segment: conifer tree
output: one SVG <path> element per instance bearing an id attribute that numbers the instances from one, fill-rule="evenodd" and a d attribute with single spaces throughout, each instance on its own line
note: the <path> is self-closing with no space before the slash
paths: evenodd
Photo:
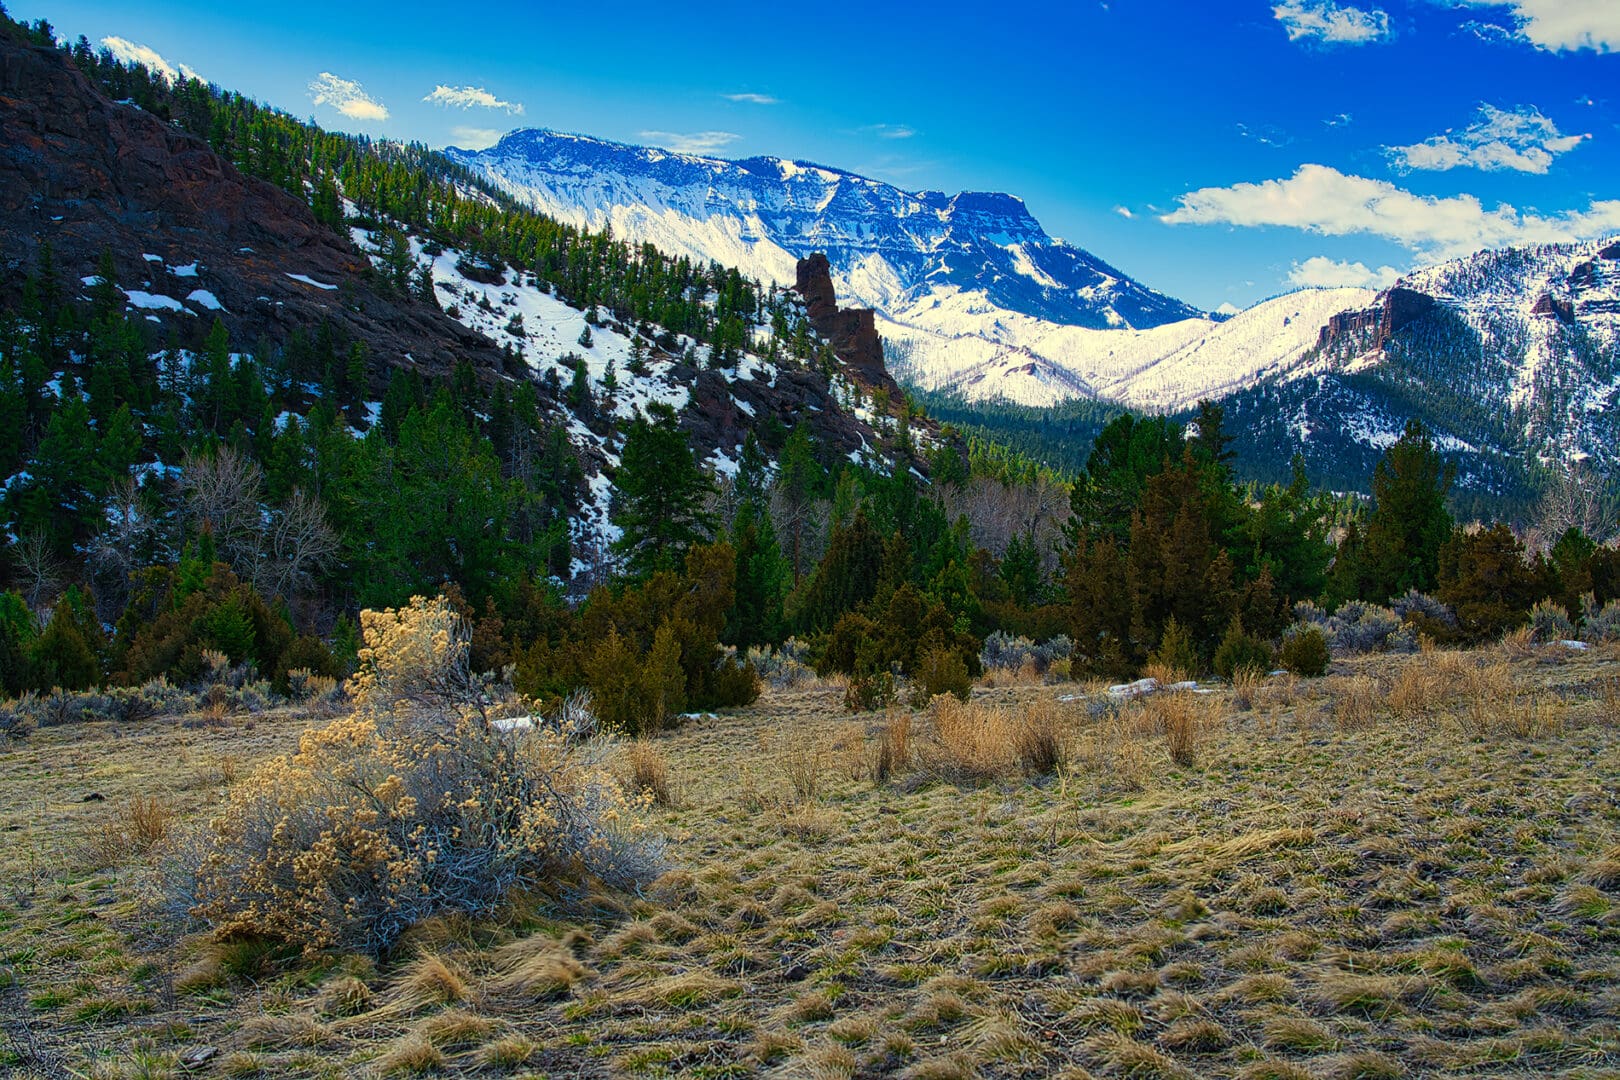
<path id="1" fill-rule="evenodd" d="M 1440 549 L 1452 532 L 1453 522 L 1445 503 L 1456 472 L 1444 462 L 1420 420 L 1409 420 L 1401 437 L 1387 449 L 1375 468 L 1372 483 L 1374 506 L 1365 530 L 1363 556 L 1370 594 L 1363 598 L 1382 603 L 1411 589 L 1432 592 L 1437 580 Z"/>
<path id="2" fill-rule="evenodd" d="M 698 464 L 686 433 L 679 427 L 674 409 L 665 404 L 654 402 L 646 415 L 638 414 L 627 431 L 614 488 L 611 519 L 623 532 L 612 548 L 626 558 L 627 568 L 633 576 L 644 577 L 658 570 L 676 570 L 691 547 L 713 536 L 714 520 L 706 505 L 713 486 Z"/>

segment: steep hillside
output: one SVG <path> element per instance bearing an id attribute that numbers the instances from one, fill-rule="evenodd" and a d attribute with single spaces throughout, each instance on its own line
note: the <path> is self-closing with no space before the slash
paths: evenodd
<path id="1" fill-rule="evenodd" d="M 1458 465 L 1460 487 L 1485 500 L 1526 498 L 1541 470 L 1587 459 L 1603 474 L 1620 464 L 1620 244 L 1595 242 L 1484 252 L 1409 274 L 1368 304 L 1330 317 L 1313 346 L 1288 373 L 1230 399 L 1228 408 L 1243 419 L 1247 458 L 1274 464 L 1302 450 L 1319 476 L 1344 487 L 1364 483 L 1373 460 L 1397 436 L 1406 417 L 1417 416 L 1439 435 L 1441 445 Z"/>
<path id="2" fill-rule="evenodd" d="M 101 502 L 129 469 L 146 483 L 173 485 L 183 456 L 226 440 L 257 457 L 276 487 L 320 483 L 327 427 L 358 439 L 382 425 L 392 445 L 405 412 L 429 413 L 444 395 L 506 459 L 501 468 L 543 511 L 521 511 L 567 527 L 575 581 L 587 584 L 610 570 L 612 480 L 629 422 L 655 402 L 673 406 L 699 460 L 720 478 L 735 473 L 746 436 L 756 432 L 768 459 L 801 423 L 826 468 L 849 462 L 925 473 L 938 430 L 928 421 L 898 423 L 875 390 L 893 390 L 870 314 L 841 309 L 825 272 L 808 292 L 753 285 L 733 270 L 698 265 L 535 214 L 430 151 L 330 134 L 230 93 L 49 46 L 26 28 L 0 18 L 0 308 L 0 414 L 11 428 L 0 441 L 0 504 L 12 515 L 0 545 L 37 531 L 66 556 L 103 526 Z M 90 454 L 119 405 L 127 405 L 117 461 L 83 484 L 89 496 L 63 504 L 55 413 L 88 400 Z M 540 454 L 500 443 L 521 390 L 530 422 L 562 434 Z"/>
<path id="3" fill-rule="evenodd" d="M 182 343 L 198 342 L 217 316 L 244 347 L 263 338 L 283 344 L 296 328 L 311 333 L 325 323 L 341 342 L 364 341 L 377 361 L 373 388 L 380 392 L 389 366 L 407 365 L 430 375 L 447 376 L 458 359 L 487 371 L 511 371 L 494 343 L 409 295 L 379 288 L 364 259 L 342 234 L 318 224 L 308 204 L 264 180 L 244 174 L 202 140 L 134 105 L 109 101 L 57 50 L 30 44 L 11 26 L 0 21 L 0 267 L 0 296 L 15 302 L 25 273 L 37 267 L 43 245 L 49 245 L 56 273 L 69 281 L 87 283 L 102 271 L 102 255 L 111 255 L 118 288 L 165 335 L 172 329 Z"/>

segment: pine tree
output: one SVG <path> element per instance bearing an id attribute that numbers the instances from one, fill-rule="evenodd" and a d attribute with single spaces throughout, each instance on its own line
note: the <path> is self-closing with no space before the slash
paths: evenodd
<path id="1" fill-rule="evenodd" d="M 834 527 L 825 556 L 810 581 L 798 618 L 800 628 L 813 631 L 830 629 L 844 613 L 857 609 L 875 596 L 882 578 L 885 548 L 884 540 L 870 522 L 863 507 L 857 507 L 849 520 Z"/>
<path id="2" fill-rule="evenodd" d="M 623 532 L 612 548 L 625 557 L 629 574 L 642 578 L 656 571 L 678 569 L 688 549 L 712 536 L 715 521 L 705 505 L 714 488 L 705 473 L 700 469 L 686 433 L 679 427 L 674 409 L 662 403 L 652 403 L 646 415 L 637 414 L 627 432 L 614 487 L 611 519 Z"/>
<path id="3" fill-rule="evenodd" d="M 1010 539 L 998 569 L 998 575 L 1006 585 L 1010 596 L 1019 605 L 1030 606 L 1038 601 L 1044 588 L 1044 577 L 1042 571 L 1040 553 L 1032 532 L 1014 533 Z"/>
<path id="4" fill-rule="evenodd" d="M 1452 533 L 1453 521 L 1445 505 L 1456 471 L 1445 463 L 1420 421 L 1409 420 L 1401 437 L 1387 449 L 1375 468 L 1372 483 L 1374 506 L 1365 531 L 1363 558 L 1371 594 L 1362 598 L 1382 602 L 1412 589 L 1432 593 L 1437 579 L 1440 549 Z"/>
<path id="5" fill-rule="evenodd" d="M 788 583 L 788 569 L 769 516 L 756 501 L 744 498 L 732 530 L 732 545 L 736 553 L 735 599 L 722 640 L 744 653 L 753 645 L 779 644 L 785 635 L 783 605 Z"/>

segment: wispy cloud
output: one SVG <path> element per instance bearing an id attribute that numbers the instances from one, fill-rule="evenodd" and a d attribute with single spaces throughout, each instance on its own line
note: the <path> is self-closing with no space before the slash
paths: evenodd
<path id="1" fill-rule="evenodd" d="M 352 119 L 381 122 L 389 119 L 390 113 L 385 106 L 368 95 L 359 82 L 341 78 L 329 72 L 323 72 L 307 87 L 314 105 L 329 105 L 341 114 Z"/>
<path id="2" fill-rule="evenodd" d="M 1342 112 L 1322 122 L 1327 126 L 1331 128 L 1341 127 L 1350 125 L 1353 121 L 1353 114 L 1346 112 Z"/>
<path id="3" fill-rule="evenodd" d="M 780 100 L 773 96 L 761 93 L 745 92 L 738 92 L 721 95 L 727 100 L 735 103 L 759 105 L 766 106 L 779 104 Z"/>
<path id="4" fill-rule="evenodd" d="M 1278 226 L 1326 235 L 1368 234 L 1382 237 L 1434 257 L 1451 257 L 1490 247 L 1588 239 L 1620 231 L 1620 199 L 1591 202 L 1587 208 L 1548 216 L 1502 204 L 1488 211 L 1473 194 L 1439 197 L 1414 194 L 1386 181 L 1345 174 L 1327 165 L 1305 164 L 1292 177 L 1195 190 L 1180 197 L 1178 208 L 1160 217 L 1167 224 L 1224 224 L 1248 227 Z"/>
<path id="5" fill-rule="evenodd" d="M 126 64 L 141 64 L 154 74 L 160 75 L 172 84 L 182 77 L 200 80 L 200 76 L 186 64 L 172 64 L 151 47 L 115 36 L 101 38 L 101 44 L 119 61 Z"/>
<path id="6" fill-rule="evenodd" d="M 1379 9 L 1367 10 L 1329 0 L 1283 0 L 1272 8 L 1274 18 L 1283 25 L 1290 41 L 1336 45 L 1366 44 L 1387 39 L 1391 33 L 1390 20 L 1387 13 Z"/>
<path id="7" fill-rule="evenodd" d="M 1246 124 L 1240 122 L 1236 125 L 1236 129 L 1240 136 L 1252 139 L 1264 145 L 1276 148 L 1286 146 L 1294 140 L 1286 131 L 1276 125 L 1267 124 L 1252 128 Z"/>
<path id="8" fill-rule="evenodd" d="M 1117 205 L 1113 208 L 1113 212 L 1122 217 L 1128 219 L 1134 218 L 1134 213 L 1129 207 L 1122 205 Z"/>
<path id="9" fill-rule="evenodd" d="M 502 100 L 483 87 L 454 87 L 439 85 L 421 100 L 426 102 L 446 107 L 470 109 L 475 107 L 506 111 L 510 114 L 521 115 L 526 111 L 521 103 Z"/>
<path id="10" fill-rule="evenodd" d="M 1465 27 L 1485 39 L 1512 34 L 1542 49 L 1552 52 L 1590 50 L 1601 53 L 1620 51 L 1620 5 L 1611 0 L 1461 0 L 1469 6 L 1502 10 L 1514 21 L 1515 29 L 1511 31 L 1484 23 L 1465 23 Z"/>
<path id="11" fill-rule="evenodd" d="M 874 135 L 880 138 L 897 140 L 912 138 L 917 134 L 916 130 L 908 125 L 872 124 L 858 129 L 862 133 Z"/>
<path id="12" fill-rule="evenodd" d="M 452 128 L 451 132 L 455 145 L 463 149 L 476 150 L 485 149 L 499 142 L 503 133 L 497 129 L 457 126 Z"/>
<path id="13" fill-rule="evenodd" d="M 722 131 L 706 131 L 687 133 L 680 133 L 657 131 L 641 131 L 640 137 L 679 153 L 702 155 L 715 153 L 742 138 L 739 134 Z"/>
<path id="14" fill-rule="evenodd" d="M 1480 120 L 1459 132 L 1447 132 L 1412 145 L 1387 147 L 1386 151 L 1397 168 L 1442 171 L 1460 167 L 1470 167 L 1488 171 L 1503 170 L 1545 174 L 1557 156 L 1573 149 L 1590 136 L 1586 134 L 1563 135 L 1554 123 L 1533 106 L 1522 106 L 1509 112 L 1484 103 L 1480 109 Z"/>
<path id="15" fill-rule="evenodd" d="M 1314 256 L 1301 263 L 1295 263 L 1290 272 L 1288 281 L 1301 288 L 1329 288 L 1352 287 L 1381 289 L 1393 284 L 1401 275 L 1400 271 L 1387 265 L 1374 270 L 1359 262 L 1340 262 L 1321 256 Z"/>

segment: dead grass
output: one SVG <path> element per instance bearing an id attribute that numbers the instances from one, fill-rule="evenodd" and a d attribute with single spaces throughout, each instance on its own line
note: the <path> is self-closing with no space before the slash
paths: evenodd
<path id="1" fill-rule="evenodd" d="M 925 764 L 934 772 L 953 779 L 984 780 L 1015 775 L 1047 775 L 1055 770 L 1063 754 L 1063 723 L 1058 703 L 1044 698 L 1014 709 L 981 701 L 963 702 L 952 697 L 936 697 L 929 710 L 935 740 L 927 747 Z"/>
<path id="2" fill-rule="evenodd" d="M 413 933 L 403 952 L 374 969 L 346 956 L 310 963 L 245 942 L 156 941 L 140 905 L 135 856 L 101 871 L 59 855 L 122 816 L 131 798 L 162 792 L 177 825 L 207 818 L 222 793 L 221 756 L 238 755 L 244 770 L 295 741 L 302 721 L 260 717 L 253 732 L 161 725 L 43 730 L 8 752 L 0 781 L 0 865 L 25 869 L 27 847 L 49 868 L 35 886 L 0 888 L 0 1001 L 58 1061 L 82 1076 L 179 1076 L 179 1054 L 202 1041 L 219 1048 L 214 1074 L 312 1079 L 343 1075 L 1193 1077 L 1486 1076 L 1609 1075 L 1619 1054 L 1620 806 L 1620 730 L 1608 719 L 1620 654 L 1512 657 L 1498 649 L 1341 661 L 1325 680 L 1267 680 L 1240 710 L 1228 692 L 1186 696 L 1194 766 L 1171 758 L 1176 694 L 1122 706 L 1078 685 L 980 687 L 951 736 L 972 771 L 956 771 L 935 713 L 846 718 L 838 690 L 812 684 L 769 693 L 756 707 L 661 736 L 655 748 L 683 790 L 658 819 L 671 838 L 672 869 L 640 895 L 533 896 L 487 923 L 447 918 Z M 1031 716 L 1055 736 L 1055 768 L 1029 767 L 1017 730 Z M 1492 717 L 1480 735 L 1469 728 L 1475 702 Z"/>
<path id="3" fill-rule="evenodd" d="M 620 784 L 630 793 L 649 797 L 656 806 L 666 808 L 674 807 L 678 801 L 675 789 L 672 785 L 667 759 L 654 741 L 647 738 L 641 738 L 625 743 L 621 752 Z"/>
<path id="4" fill-rule="evenodd" d="M 1155 694 L 1146 699 L 1141 724 L 1164 738 L 1166 749 L 1172 762 L 1184 768 L 1192 768 L 1197 762 L 1199 743 L 1212 722 L 1210 708 L 1204 697 L 1190 693 L 1179 692 Z M 1246 673 L 1241 673 L 1232 686 L 1234 699 L 1239 692 L 1238 681 L 1245 681 L 1247 688 L 1244 692 L 1252 695 L 1255 683 L 1249 681 Z M 1247 710 L 1250 706 L 1245 704 L 1240 707 Z"/>

